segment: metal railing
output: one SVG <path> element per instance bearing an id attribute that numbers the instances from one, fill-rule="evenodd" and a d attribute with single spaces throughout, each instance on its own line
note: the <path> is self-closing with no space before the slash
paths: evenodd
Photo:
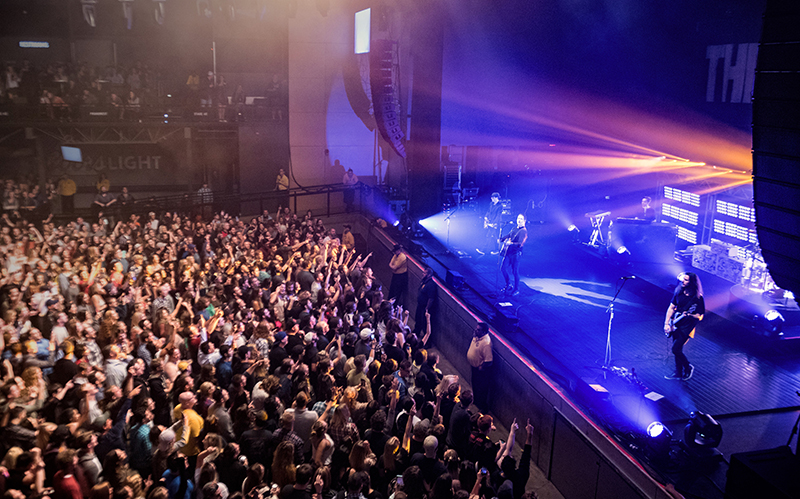
<path id="1" fill-rule="evenodd" d="M 202 215 L 206 216 L 222 211 L 236 215 L 258 215 L 266 209 L 273 213 L 278 207 L 290 207 L 296 213 L 302 206 L 302 200 L 313 197 L 324 197 L 324 203 L 313 203 L 315 215 L 320 216 L 319 207 L 323 208 L 325 217 L 347 212 L 347 205 L 336 195 L 352 188 L 339 184 L 325 184 L 311 186 L 297 187 L 282 191 L 275 190 L 250 193 L 216 193 L 204 194 L 196 191 L 166 196 L 155 196 L 145 199 L 140 199 L 130 204 L 113 206 L 106 210 L 99 210 L 95 208 L 76 209 L 73 214 L 63 214 L 56 218 L 92 215 L 100 211 L 119 217 L 126 218 L 133 214 L 141 215 L 150 212 L 175 212 L 192 215 Z M 354 189 L 353 211 L 363 213 L 367 207 L 365 202 L 367 195 L 374 189 L 364 184 L 357 184 Z"/>

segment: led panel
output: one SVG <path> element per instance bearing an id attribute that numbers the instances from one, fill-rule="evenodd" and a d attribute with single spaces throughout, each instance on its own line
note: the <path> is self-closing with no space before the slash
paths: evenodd
<path id="1" fill-rule="evenodd" d="M 695 226 L 698 224 L 699 214 L 695 212 L 678 207 L 668 204 L 662 204 L 662 215 Z"/>
<path id="2" fill-rule="evenodd" d="M 700 207 L 700 196 L 697 194 L 671 187 L 665 185 L 664 190 L 664 197 L 673 200 L 696 207 Z"/>

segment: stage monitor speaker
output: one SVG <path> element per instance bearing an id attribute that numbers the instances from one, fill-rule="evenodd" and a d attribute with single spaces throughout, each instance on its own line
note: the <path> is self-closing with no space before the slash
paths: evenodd
<path id="1" fill-rule="evenodd" d="M 446 283 L 454 289 L 459 290 L 465 287 L 465 279 L 463 275 L 455 271 L 447 269 L 446 278 Z"/>
<path id="2" fill-rule="evenodd" d="M 800 44 L 800 3 L 795 0 L 767 0 L 756 69 L 753 99 L 753 186 L 757 233 L 762 254 L 771 275 L 777 285 L 800 296 L 800 58 L 797 51 Z"/>
<path id="3" fill-rule="evenodd" d="M 774 449 L 755 451 L 744 453 L 732 454 L 728 471 L 725 492 L 725 497 L 729 499 L 748 499 L 759 497 L 774 499 L 787 499 L 800 497 L 800 461 L 791 451 L 788 447 L 779 447 Z"/>
<path id="4" fill-rule="evenodd" d="M 512 333 L 518 331 L 519 319 L 512 306 L 508 306 L 498 305 L 498 307 L 494 319 L 494 324 L 497 329 L 504 333 Z"/>

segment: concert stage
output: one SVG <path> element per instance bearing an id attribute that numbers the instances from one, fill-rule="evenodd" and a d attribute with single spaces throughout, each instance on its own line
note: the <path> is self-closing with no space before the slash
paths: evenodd
<path id="1" fill-rule="evenodd" d="M 683 428 L 692 410 L 710 414 L 720 422 L 725 434 L 718 448 L 727 461 L 732 453 L 777 447 L 786 444 L 800 405 L 796 391 L 800 385 L 800 341 L 772 341 L 743 324 L 727 319 L 732 284 L 677 260 L 655 262 L 639 261 L 585 245 L 590 234 L 568 232 L 564 227 L 551 223 L 528 225 L 529 235 L 520 264 L 520 294 L 509 298 L 496 295 L 504 284 L 499 265 L 500 257 L 474 251 L 483 242 L 475 236 L 457 239 L 454 234 L 480 233 L 481 215 L 465 209 L 452 214 L 448 223 L 427 224 L 428 234 L 414 240 L 428 256 L 424 259 L 475 314 L 486 318 L 525 357 L 562 387 L 601 425 L 627 447 L 626 434 L 643 432 L 650 422 L 660 420 L 673 430 L 675 439 L 683 439 Z M 665 315 L 679 272 L 697 271 L 704 287 L 707 312 L 684 351 L 696 370 L 688 382 L 663 378 L 674 370 L 674 359 L 663 330 Z M 608 304 L 620 286 L 610 336 L 612 369 L 603 369 L 609 325 Z M 726 466 L 724 462 L 706 478 L 714 490 L 723 488 Z M 670 477 L 670 472 L 657 469 L 656 474 Z"/>

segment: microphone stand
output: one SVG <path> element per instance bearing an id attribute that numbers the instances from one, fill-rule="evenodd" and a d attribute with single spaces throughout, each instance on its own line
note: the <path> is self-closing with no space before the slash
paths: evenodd
<path id="1" fill-rule="evenodd" d="M 628 279 L 629 278 L 623 277 L 623 283 L 620 285 L 606 310 L 609 315 L 607 334 L 607 338 L 605 350 L 604 365 L 603 363 L 602 370 L 607 371 L 612 370 L 614 366 L 611 363 L 611 338 L 612 326 L 614 315 L 614 303 Z"/>
<path id="2" fill-rule="evenodd" d="M 451 218 L 455 213 L 458 209 L 458 207 L 456 207 L 445 219 L 445 221 L 447 226 L 446 245 L 447 249 L 446 247 L 448 253 L 452 253 L 450 249 L 450 226 L 451 222 L 450 220 Z"/>

